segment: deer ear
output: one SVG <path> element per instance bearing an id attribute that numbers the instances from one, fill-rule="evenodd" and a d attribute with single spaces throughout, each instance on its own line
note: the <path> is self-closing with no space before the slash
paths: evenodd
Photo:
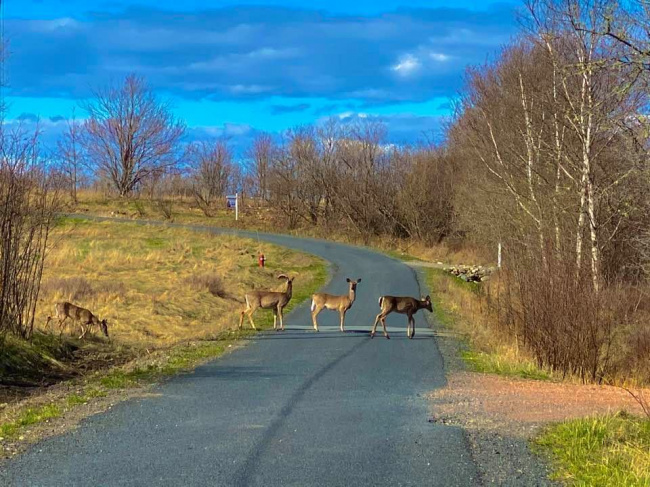
<path id="1" fill-rule="evenodd" d="M 360 283 L 362 279 L 360 278 L 358 278 L 357 281 L 357 283 Z"/>
<path id="2" fill-rule="evenodd" d="M 427 301 L 430 301 L 431 300 L 430 295 L 427 295 L 426 298 Z"/>
<path id="3" fill-rule="evenodd" d="M 346 282 L 350 283 L 352 281 L 348 278 L 346 278 Z"/>

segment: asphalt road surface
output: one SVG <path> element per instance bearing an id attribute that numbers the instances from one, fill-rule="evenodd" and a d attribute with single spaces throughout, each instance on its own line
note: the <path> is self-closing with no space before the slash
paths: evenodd
<path id="1" fill-rule="evenodd" d="M 357 298 L 346 319 L 347 334 L 338 332 L 338 313 L 324 310 L 319 316 L 320 334 L 312 331 L 307 301 L 285 318 L 286 332 L 264 332 L 246 346 L 191 373 L 173 379 L 153 389 L 155 396 L 122 402 L 106 413 L 89 418 L 75 431 L 44 441 L 4 466 L 0 475 L 0 485 L 33 486 L 226 486 L 334 486 L 401 485 L 468 486 L 480 483 L 463 429 L 429 422 L 429 407 L 425 394 L 445 384 L 442 359 L 422 309 L 416 317 L 417 328 L 414 340 L 406 339 L 406 316 L 393 314 L 388 317 L 390 341 L 379 332 L 372 340 L 368 332 L 379 309 L 377 299 L 383 294 L 419 296 L 420 288 L 414 270 L 397 261 L 367 250 L 323 241 L 259 234 L 261 239 L 321 256 L 331 263 L 331 280 L 324 291 L 340 294 L 347 292 L 346 277 L 363 279 L 357 290 Z"/>

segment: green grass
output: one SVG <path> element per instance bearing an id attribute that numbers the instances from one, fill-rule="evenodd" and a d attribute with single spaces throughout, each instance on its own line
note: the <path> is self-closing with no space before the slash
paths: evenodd
<path id="1" fill-rule="evenodd" d="M 461 353 L 461 356 L 471 371 L 482 373 L 488 373 L 512 377 L 517 377 L 536 380 L 552 380 L 552 376 L 545 371 L 540 369 L 533 363 L 521 360 L 515 361 L 496 353 L 489 353 L 466 350 Z"/>
<path id="2" fill-rule="evenodd" d="M 650 420 L 620 413 L 616 415 L 567 421 L 548 427 L 535 441 L 536 447 L 551 460 L 554 470 L 553 478 L 572 486 L 604 486 L 650 486 Z"/>
<path id="3" fill-rule="evenodd" d="M 34 408 L 29 408 L 21 412 L 17 419 L 0 425 L 0 437 L 8 439 L 12 439 L 18 436 L 22 428 L 32 425 L 54 418 L 58 417 L 62 414 L 62 410 L 60 406 L 56 404 L 51 404 Z"/>

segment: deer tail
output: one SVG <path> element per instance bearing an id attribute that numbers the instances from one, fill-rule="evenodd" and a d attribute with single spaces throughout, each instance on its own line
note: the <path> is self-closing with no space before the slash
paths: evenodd
<path id="1" fill-rule="evenodd" d="M 383 303 L 383 300 L 384 298 L 385 297 L 381 296 L 378 301 L 380 307 L 382 307 Z"/>
<path id="2" fill-rule="evenodd" d="M 314 310 L 316 306 L 315 301 L 312 297 L 311 307 L 311 311 L 315 311 Z"/>

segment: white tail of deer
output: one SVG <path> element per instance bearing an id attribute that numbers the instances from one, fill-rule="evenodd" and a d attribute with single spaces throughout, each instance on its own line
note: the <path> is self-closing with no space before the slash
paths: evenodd
<path id="1" fill-rule="evenodd" d="M 379 298 L 379 304 L 381 311 L 376 318 L 371 332 L 369 337 L 374 338 L 378 321 L 382 322 L 384 336 L 388 339 L 390 338 L 387 332 L 385 320 L 387 315 L 393 312 L 408 315 L 407 337 L 413 338 L 415 331 L 415 322 L 413 315 L 420 309 L 426 309 L 432 313 L 432 305 L 430 295 L 419 300 L 411 297 L 383 296 Z"/>
<path id="2" fill-rule="evenodd" d="M 280 317 L 280 329 L 284 331 L 283 316 L 283 310 L 292 298 L 292 284 L 294 279 L 283 274 L 278 276 L 278 279 L 286 279 L 287 285 L 285 292 L 265 291 L 252 291 L 245 294 L 246 308 L 241 312 L 239 325 L 239 329 L 243 327 L 244 316 L 248 315 L 249 320 L 253 329 L 257 330 L 252 317 L 253 313 L 259 308 L 266 309 L 272 309 L 274 317 L 274 329 L 277 329 L 277 318 Z"/>
<path id="3" fill-rule="evenodd" d="M 80 322 L 82 333 L 78 338 L 83 339 L 90 328 L 94 325 L 98 326 L 106 337 L 109 337 L 108 330 L 107 321 L 104 319 L 100 321 L 94 314 L 87 309 L 74 305 L 68 302 L 55 303 L 55 316 L 58 321 L 61 334 L 63 331 L 64 323 L 69 317 L 75 322 Z M 48 315 L 46 326 L 47 327 L 52 319 L 52 317 Z"/>
<path id="4" fill-rule="evenodd" d="M 340 331 L 344 332 L 345 313 L 350 309 L 356 298 L 356 290 L 357 284 L 361 282 L 360 278 L 355 281 L 348 278 L 346 280 L 349 284 L 349 290 L 347 295 L 333 295 L 325 293 L 319 293 L 312 295 L 311 313 L 314 330 L 319 331 L 317 320 L 317 316 L 323 309 L 334 310 L 338 311 L 340 316 Z"/>

